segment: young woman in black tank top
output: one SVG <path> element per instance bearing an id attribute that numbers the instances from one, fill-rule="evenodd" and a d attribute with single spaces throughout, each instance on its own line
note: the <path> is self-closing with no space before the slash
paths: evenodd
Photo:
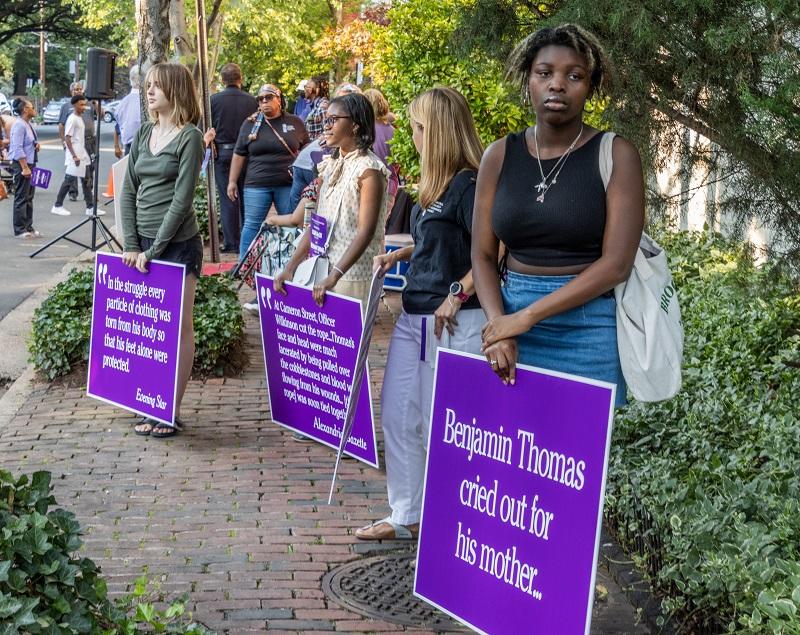
<path id="1" fill-rule="evenodd" d="M 644 223 L 644 193 L 641 163 L 636 147 L 618 136 L 613 143 L 614 168 L 606 191 L 599 173 L 600 132 L 581 121 L 586 100 L 608 91 L 610 68 L 602 48 L 594 37 L 573 24 L 537 31 L 516 47 L 509 65 L 535 114 L 537 125 L 493 143 L 484 154 L 478 177 L 473 228 L 472 259 L 476 290 L 488 320 L 483 331 L 483 353 L 503 382 L 514 384 L 516 362 L 618 383 L 617 404 L 625 403 L 625 391 L 616 348 L 615 307 L 611 289 L 629 276 Z M 502 290 L 496 269 L 501 241 L 507 245 L 508 278 Z"/>

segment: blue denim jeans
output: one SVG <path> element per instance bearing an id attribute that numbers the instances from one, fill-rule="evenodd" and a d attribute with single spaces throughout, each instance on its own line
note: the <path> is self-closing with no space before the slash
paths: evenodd
<path id="1" fill-rule="evenodd" d="M 242 229 L 239 250 L 239 261 L 243 259 L 251 243 L 257 235 L 260 228 L 269 210 L 274 203 L 279 214 L 285 214 L 289 212 L 289 199 L 291 186 L 264 187 L 245 187 L 243 192 L 244 206 L 244 223 Z"/>
<path id="2" fill-rule="evenodd" d="M 293 177 L 293 182 L 291 188 L 289 207 L 289 213 L 293 213 L 300 200 L 303 189 L 314 179 L 314 174 L 313 170 L 296 167 L 292 167 Z"/>
<path id="3" fill-rule="evenodd" d="M 520 363 L 533 366 L 617 384 L 616 407 L 626 405 L 626 387 L 619 359 L 616 328 L 616 302 L 613 295 L 605 295 L 594 299 L 583 305 L 539 322 L 531 330 L 517 337 Z M 502 289 L 504 307 L 507 314 L 521 310 L 566 284 L 576 276 L 536 276 L 520 274 L 509 271 L 506 283 Z"/>

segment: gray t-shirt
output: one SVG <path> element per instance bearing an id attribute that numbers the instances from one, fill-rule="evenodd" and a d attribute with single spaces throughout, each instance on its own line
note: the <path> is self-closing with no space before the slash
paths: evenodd
<path id="1" fill-rule="evenodd" d="M 93 114 L 94 104 L 90 102 L 89 104 L 82 114 L 85 130 L 84 137 L 85 140 L 93 140 L 95 137 L 95 124 Z M 65 125 L 69 116 L 73 111 L 73 105 L 69 102 L 65 102 L 61 107 L 58 122 L 60 124 Z"/>

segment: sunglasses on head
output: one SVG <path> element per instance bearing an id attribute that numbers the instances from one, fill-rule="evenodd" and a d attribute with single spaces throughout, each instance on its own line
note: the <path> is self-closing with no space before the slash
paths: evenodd
<path id="1" fill-rule="evenodd" d="M 264 102 L 270 101 L 277 98 L 277 95 L 273 94 L 269 94 L 265 95 L 261 95 L 256 98 L 259 103 Z"/>

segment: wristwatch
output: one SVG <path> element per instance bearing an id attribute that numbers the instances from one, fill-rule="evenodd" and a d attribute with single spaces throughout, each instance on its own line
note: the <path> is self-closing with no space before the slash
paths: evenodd
<path id="1" fill-rule="evenodd" d="M 460 300 L 463 304 L 470 299 L 470 295 L 464 293 L 462 284 L 458 281 L 451 283 L 449 289 L 449 293 Z"/>

